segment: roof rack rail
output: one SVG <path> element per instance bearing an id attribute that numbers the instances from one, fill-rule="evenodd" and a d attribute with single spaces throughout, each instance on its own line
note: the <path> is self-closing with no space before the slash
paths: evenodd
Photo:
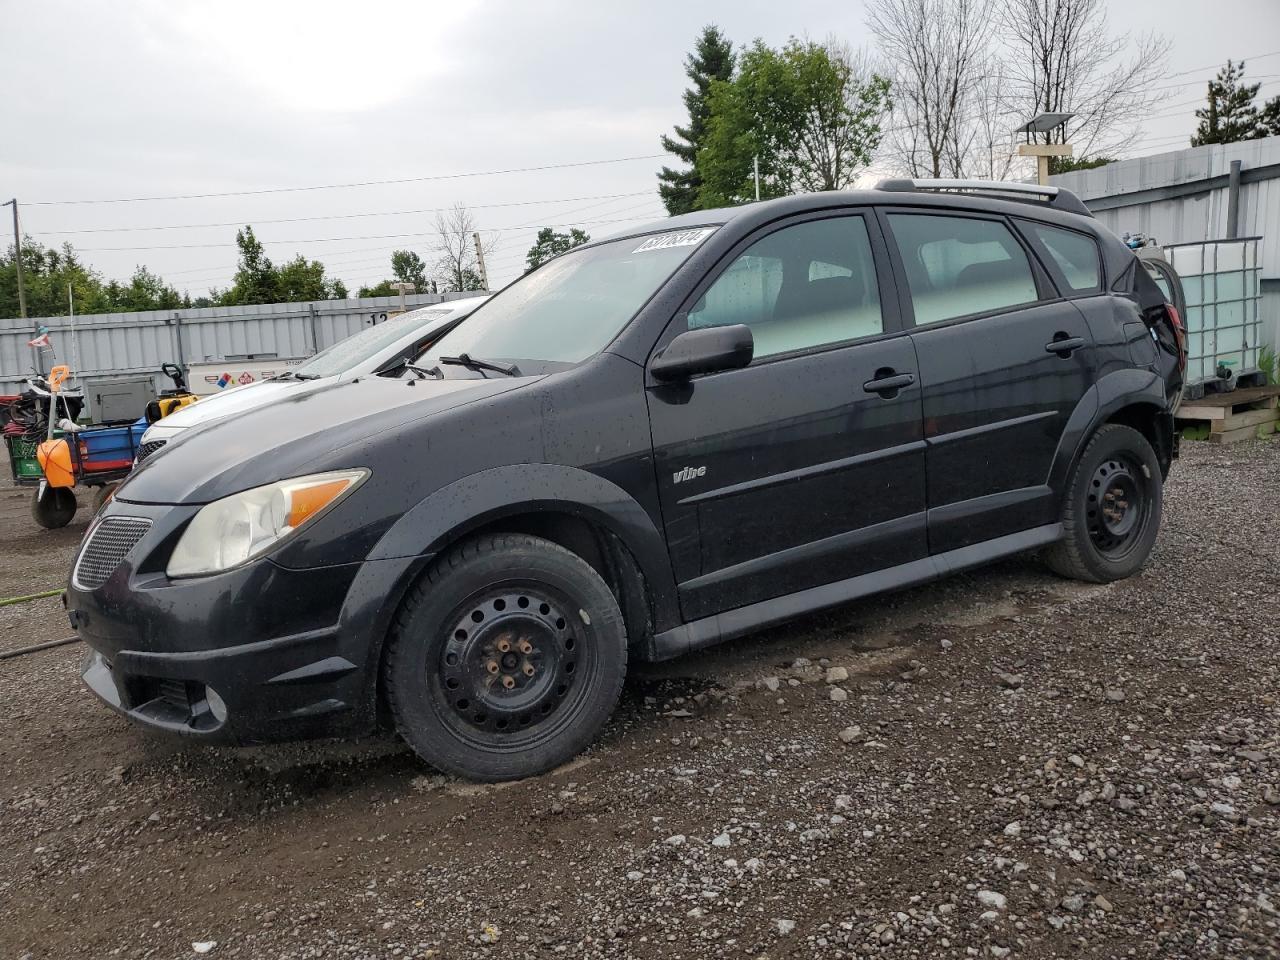
<path id="1" fill-rule="evenodd" d="M 1008 181 L 953 179 L 885 179 L 878 183 L 874 189 L 891 192 L 949 192 L 991 195 L 998 198 L 1045 203 L 1052 208 L 1092 217 L 1092 213 L 1073 192 L 1054 186 Z"/>

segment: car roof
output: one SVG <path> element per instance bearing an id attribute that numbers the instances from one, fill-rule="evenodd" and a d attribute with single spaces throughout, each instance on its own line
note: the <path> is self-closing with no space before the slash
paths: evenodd
<path id="1" fill-rule="evenodd" d="M 660 232 L 701 227 L 733 225 L 748 230 L 783 217 L 814 210 L 861 207 L 870 205 L 965 210 L 1037 219 L 1099 234 L 1103 232 L 1092 218 L 1030 200 L 971 193 L 866 189 L 809 193 L 745 203 L 738 206 L 696 211 L 629 228 L 593 242 L 600 243 Z"/>

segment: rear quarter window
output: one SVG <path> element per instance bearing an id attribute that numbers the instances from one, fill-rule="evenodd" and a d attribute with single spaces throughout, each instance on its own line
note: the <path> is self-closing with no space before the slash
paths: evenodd
<path id="1" fill-rule="evenodd" d="M 1062 291 L 1080 294 L 1101 292 L 1102 278 L 1100 252 L 1094 239 L 1082 233 L 1031 221 L 1021 221 L 1020 225 L 1053 273 L 1058 284 L 1066 288 Z"/>

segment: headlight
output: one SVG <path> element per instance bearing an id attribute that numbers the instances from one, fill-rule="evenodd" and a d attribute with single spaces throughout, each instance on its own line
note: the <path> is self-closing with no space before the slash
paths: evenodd
<path id="1" fill-rule="evenodd" d="M 215 573 L 233 568 L 261 555 L 334 506 L 369 476 L 369 470 L 355 469 L 305 476 L 251 489 L 208 504 L 199 511 L 183 533 L 169 561 L 166 572 L 171 578 Z"/>

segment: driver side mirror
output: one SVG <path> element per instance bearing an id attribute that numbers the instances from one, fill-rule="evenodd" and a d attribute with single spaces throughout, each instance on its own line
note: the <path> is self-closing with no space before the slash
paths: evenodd
<path id="1" fill-rule="evenodd" d="M 754 345 L 752 332 L 745 324 L 691 330 L 679 335 L 656 357 L 651 361 L 649 369 L 655 379 L 666 382 L 684 380 L 695 375 L 745 367 L 753 359 Z"/>

